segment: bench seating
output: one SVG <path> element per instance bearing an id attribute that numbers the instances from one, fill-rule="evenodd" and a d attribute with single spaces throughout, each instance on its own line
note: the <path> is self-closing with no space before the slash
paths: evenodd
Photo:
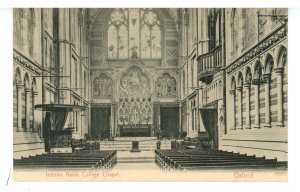
<path id="1" fill-rule="evenodd" d="M 79 168 L 92 169 L 110 169 L 115 166 L 117 162 L 116 151 L 104 151 L 94 150 L 86 151 L 88 150 L 84 150 L 71 153 L 50 153 L 41 155 L 31 156 L 24 158 L 14 160 L 14 167 L 17 168 L 69 168 L 76 168 L 81 169 Z"/>
<path id="2" fill-rule="evenodd" d="M 81 150 L 100 150 L 100 143 L 101 142 L 97 141 L 82 139 L 75 139 L 73 138 L 70 143 L 71 144 L 72 152 L 78 151 Z"/>
<path id="3" fill-rule="evenodd" d="M 287 162 L 279 162 L 275 159 L 265 159 L 265 157 L 248 156 L 244 154 L 214 150 L 208 150 L 202 151 L 201 150 L 189 150 L 155 150 L 155 161 L 157 165 L 161 168 L 165 170 L 190 170 L 213 169 L 259 169 L 287 168 Z"/>

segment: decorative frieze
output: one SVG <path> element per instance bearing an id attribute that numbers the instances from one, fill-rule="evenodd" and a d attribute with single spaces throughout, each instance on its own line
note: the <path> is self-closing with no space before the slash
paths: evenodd
<path id="1" fill-rule="evenodd" d="M 229 65 L 226 69 L 227 74 L 229 74 L 234 71 L 238 68 L 244 65 L 249 61 L 263 53 L 267 50 L 272 46 L 276 45 L 278 43 L 287 36 L 287 24 L 284 24 L 275 31 L 260 42 L 254 47 L 240 57 L 235 60 L 231 65 Z"/>
<path id="2" fill-rule="evenodd" d="M 40 76 L 42 72 L 42 68 L 23 55 L 17 51 L 15 49 L 13 52 L 13 60 L 14 62 L 19 64 L 26 69 L 34 74 Z"/>

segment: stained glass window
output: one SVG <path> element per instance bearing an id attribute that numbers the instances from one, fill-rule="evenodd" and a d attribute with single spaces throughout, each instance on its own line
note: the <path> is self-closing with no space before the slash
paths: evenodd
<path id="1" fill-rule="evenodd" d="M 109 19 L 107 35 L 108 39 L 107 50 L 108 48 L 108 58 L 125 59 L 130 57 L 135 54 L 142 58 L 161 58 L 161 29 L 160 22 L 158 16 L 153 9 L 145 9 L 131 8 L 129 9 L 114 9 L 111 14 Z"/>

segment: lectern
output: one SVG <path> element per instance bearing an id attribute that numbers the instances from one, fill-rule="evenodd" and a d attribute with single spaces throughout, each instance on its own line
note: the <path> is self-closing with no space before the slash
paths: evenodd
<path id="1" fill-rule="evenodd" d="M 139 141 L 132 141 L 132 148 L 130 152 L 141 152 L 139 149 Z"/>

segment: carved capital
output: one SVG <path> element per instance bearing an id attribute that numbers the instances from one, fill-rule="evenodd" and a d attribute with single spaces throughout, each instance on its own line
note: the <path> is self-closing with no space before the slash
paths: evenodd
<path id="1" fill-rule="evenodd" d="M 283 70 L 283 68 L 279 67 L 281 68 L 278 68 L 274 69 L 275 73 L 280 74 L 282 74 Z"/>
<path id="2" fill-rule="evenodd" d="M 25 88 L 25 90 L 26 94 L 30 93 L 32 90 L 29 88 Z"/>
<path id="3" fill-rule="evenodd" d="M 231 90 L 228 92 L 232 95 L 234 95 L 236 90 Z"/>
<path id="4" fill-rule="evenodd" d="M 263 74 L 263 77 L 264 83 L 269 83 L 270 82 L 271 74 Z"/>
<path id="5" fill-rule="evenodd" d="M 240 86 L 236 88 L 237 90 L 241 92 L 243 88 L 244 87 Z"/>
<path id="6" fill-rule="evenodd" d="M 18 90 L 21 90 L 24 86 L 22 84 L 18 84 L 16 85 Z"/>
<path id="7" fill-rule="evenodd" d="M 38 94 L 38 92 L 37 91 L 33 91 L 32 93 L 35 98 Z"/>
<path id="8" fill-rule="evenodd" d="M 250 83 L 245 83 L 244 86 L 245 89 L 249 89 L 250 87 Z"/>

